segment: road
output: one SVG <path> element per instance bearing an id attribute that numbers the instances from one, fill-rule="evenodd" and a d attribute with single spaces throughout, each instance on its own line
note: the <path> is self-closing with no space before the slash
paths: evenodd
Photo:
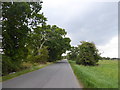
<path id="1" fill-rule="evenodd" d="M 74 74 L 73 73 L 73 72 L 70 65 L 67 60 L 63 60 L 61 61 L 60 61 L 56 63 L 50 65 L 46 67 L 32 72 L 22 75 L 10 80 L 3 82 L 2 85 L 3 88 L 81 88 L 81 87 L 78 82 Z"/>

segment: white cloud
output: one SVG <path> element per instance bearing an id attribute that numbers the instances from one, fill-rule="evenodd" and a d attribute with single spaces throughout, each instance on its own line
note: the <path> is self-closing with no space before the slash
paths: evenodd
<path id="1" fill-rule="evenodd" d="M 114 58 L 114 57 L 118 58 L 118 36 L 116 36 L 112 38 L 109 43 L 103 46 L 97 46 L 97 47 L 102 54 L 101 55 L 101 56 Z"/>

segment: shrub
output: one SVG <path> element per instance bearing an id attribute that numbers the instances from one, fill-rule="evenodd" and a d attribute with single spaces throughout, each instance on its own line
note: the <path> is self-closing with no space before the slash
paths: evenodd
<path id="1" fill-rule="evenodd" d="M 77 64 L 88 65 L 96 65 L 100 57 L 100 54 L 98 54 L 98 50 L 95 45 L 95 44 L 91 42 L 87 42 L 83 41 L 81 42 L 82 44 L 78 46 L 79 52 L 78 57 L 76 62 Z"/>
<path id="2" fill-rule="evenodd" d="M 48 59 L 49 55 L 48 57 L 48 52 L 47 47 L 43 47 L 43 48 L 39 50 L 39 55 L 35 56 L 34 61 L 34 62 L 39 63 L 46 63 Z"/>
<path id="3" fill-rule="evenodd" d="M 28 62 L 23 62 L 22 65 L 23 70 L 24 69 L 31 68 L 33 66 L 32 63 Z"/>
<path id="4" fill-rule="evenodd" d="M 20 64 L 15 62 L 11 60 L 11 58 L 5 55 L 2 55 L 2 75 L 6 75 L 12 72 L 15 72 L 20 70 L 21 69 Z"/>

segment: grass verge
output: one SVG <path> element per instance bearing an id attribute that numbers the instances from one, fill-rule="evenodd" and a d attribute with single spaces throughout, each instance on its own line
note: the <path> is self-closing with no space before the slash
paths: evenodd
<path id="1" fill-rule="evenodd" d="M 69 62 L 75 74 L 80 82 L 82 82 L 85 88 L 118 88 L 118 61 L 116 60 L 101 60 L 99 61 L 99 65 L 97 66 L 88 66 L 78 65 L 74 62 L 76 61 L 73 61 L 69 60 Z"/>
<path id="2" fill-rule="evenodd" d="M 40 69 L 49 65 L 49 64 L 53 64 L 52 63 L 48 63 L 46 64 L 42 64 L 35 66 L 34 65 L 30 68 L 24 70 L 14 73 L 4 76 L 0 77 L 0 82 L 2 82 L 16 77 L 27 73 L 30 72 Z"/>

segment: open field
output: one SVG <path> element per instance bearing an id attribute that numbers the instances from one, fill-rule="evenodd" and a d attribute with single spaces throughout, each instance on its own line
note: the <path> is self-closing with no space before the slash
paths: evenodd
<path id="1" fill-rule="evenodd" d="M 74 62 L 76 61 L 73 61 L 69 60 L 69 64 L 70 63 L 75 74 L 80 82 L 82 82 L 85 88 L 118 88 L 118 61 L 116 60 L 101 60 L 99 61 L 99 65 L 97 66 L 88 66 L 78 65 Z"/>

